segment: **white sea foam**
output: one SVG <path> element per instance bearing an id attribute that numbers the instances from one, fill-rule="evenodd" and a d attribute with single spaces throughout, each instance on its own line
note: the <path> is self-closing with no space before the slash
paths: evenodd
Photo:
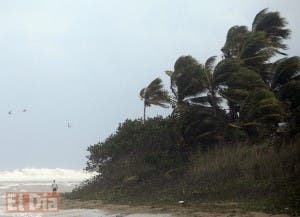
<path id="1" fill-rule="evenodd" d="M 54 169 L 42 168 L 39 169 L 35 168 L 23 168 L 25 169 L 5 170 L 0 171 L 0 182 L 12 182 L 10 181 L 16 182 L 21 181 L 19 182 L 36 181 L 34 182 L 41 181 L 47 181 L 55 179 L 57 180 L 69 182 L 70 181 L 78 182 L 83 181 L 92 177 L 97 174 L 95 173 L 90 173 L 83 170 L 65 169 L 58 168 Z"/>

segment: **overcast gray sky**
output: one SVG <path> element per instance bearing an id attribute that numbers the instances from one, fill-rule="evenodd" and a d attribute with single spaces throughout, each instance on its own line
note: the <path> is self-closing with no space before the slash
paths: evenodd
<path id="1" fill-rule="evenodd" d="M 296 0 L 236 0 L 232 1 L 168 0 L 121 0 L 117 1 L 85 0 L 18 0 L 0 0 L 0 146 L 0 169 L 7 169 L 29 167 L 39 167 L 83 168 L 85 164 L 86 147 L 104 139 L 115 130 L 119 123 L 127 118 L 137 118 L 142 116 L 143 105 L 138 96 L 139 90 L 159 75 L 167 83 L 167 78 L 164 74 L 164 70 L 171 69 L 177 58 L 182 55 L 192 55 L 201 62 L 213 55 L 220 55 L 220 49 L 224 43 L 227 31 L 233 25 L 250 25 L 257 12 L 266 7 L 279 12 L 289 21 L 289 26 L 292 30 L 292 37 L 289 41 L 290 55 L 300 55 L 300 2 Z M 147 110 L 150 117 L 156 114 L 166 115 L 169 111 L 153 107 Z M 72 128 L 67 128 L 67 121 L 71 122 Z M 24 114 L 21 109 L 29 109 Z M 7 114 L 12 109 L 12 115 Z"/>

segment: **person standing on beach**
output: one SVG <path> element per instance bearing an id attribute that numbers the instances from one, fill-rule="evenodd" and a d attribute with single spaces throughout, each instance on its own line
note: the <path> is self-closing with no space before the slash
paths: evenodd
<path id="1" fill-rule="evenodd" d="M 53 192 L 57 192 L 58 188 L 58 186 L 55 182 L 55 180 L 53 180 L 52 186 L 52 190 Z"/>

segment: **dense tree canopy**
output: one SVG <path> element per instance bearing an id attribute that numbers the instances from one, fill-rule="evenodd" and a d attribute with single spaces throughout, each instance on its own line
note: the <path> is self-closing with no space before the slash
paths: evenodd
<path id="1" fill-rule="evenodd" d="M 229 29 L 222 51 L 222 58 L 218 63 L 216 55 L 209 58 L 203 64 L 191 56 L 180 56 L 174 64 L 174 69 L 166 72 L 170 79 L 170 91 L 164 90 L 161 78 L 156 78 L 146 87 L 140 91 L 140 96 L 144 103 L 144 127 L 140 121 L 127 121 L 119 127 L 116 133 L 103 142 L 89 147 L 89 154 L 88 169 L 95 169 L 117 159 L 121 159 L 123 154 L 139 150 L 142 144 L 149 151 L 154 149 L 161 150 L 171 146 L 176 147 L 185 159 L 189 159 L 189 154 L 195 149 L 207 150 L 208 148 L 221 143 L 254 137 L 276 136 L 279 123 L 287 123 L 289 127 L 289 135 L 296 135 L 300 129 L 300 57 L 296 56 L 280 58 L 279 55 L 286 55 L 287 46 L 284 41 L 290 36 L 290 30 L 286 28 L 287 22 L 278 12 L 270 12 L 265 8 L 255 16 L 251 28 L 244 26 L 234 26 Z M 154 144 L 148 127 L 152 124 L 160 124 L 164 122 L 159 119 L 149 119 L 150 123 L 146 121 L 146 108 L 152 105 L 167 107 L 171 107 L 173 111 L 167 119 L 168 129 L 160 128 L 164 133 L 160 134 L 161 140 Z M 157 139 L 157 135 L 151 134 Z M 151 146 L 147 145 L 150 140 Z M 161 142 L 167 138 L 166 142 Z M 159 145 L 164 143 L 164 147 Z"/>

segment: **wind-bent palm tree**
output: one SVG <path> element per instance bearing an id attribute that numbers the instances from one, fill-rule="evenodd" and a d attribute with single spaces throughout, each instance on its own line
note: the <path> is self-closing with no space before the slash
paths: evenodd
<path id="1" fill-rule="evenodd" d="M 173 137 L 181 149 L 181 153 L 188 158 L 191 147 L 201 146 L 204 149 L 207 143 L 220 139 L 217 128 L 223 124 L 217 125 L 220 123 L 217 116 L 218 106 L 220 98 L 217 94 L 217 89 L 218 87 L 213 74 L 216 57 L 214 56 L 209 58 L 204 65 L 198 62 L 197 60 L 190 56 L 183 56 L 178 58 L 174 66 L 174 71 L 166 71 L 166 74 L 170 77 L 171 89 L 173 94 L 170 101 L 173 108 L 172 117 L 176 123 L 175 126 L 176 135 Z"/>
<path id="2" fill-rule="evenodd" d="M 271 87 L 279 99 L 284 102 L 287 106 L 289 110 L 286 116 L 286 120 L 290 121 L 290 127 L 291 133 L 299 132 L 300 128 L 300 56 L 292 56 L 294 57 L 284 58 L 279 60 L 274 63 L 271 71 L 272 77 Z"/>
<path id="3" fill-rule="evenodd" d="M 254 19 L 252 25 L 252 29 L 250 30 L 245 26 L 234 26 L 229 29 L 224 47 L 221 49 L 226 60 L 227 59 L 234 59 L 240 62 L 241 65 L 260 74 L 265 83 L 269 84 L 271 78 L 267 68 L 271 67 L 269 62 L 270 58 L 277 54 L 287 55 L 283 52 L 287 49 L 287 45 L 282 42 L 290 36 L 290 30 L 286 28 L 287 22 L 278 12 L 268 12 L 268 9 L 264 9 L 257 14 Z"/>
<path id="4" fill-rule="evenodd" d="M 198 61 L 191 56 L 181 56 L 176 60 L 174 67 L 174 71 L 166 71 L 166 74 L 170 77 L 170 81 L 171 85 L 170 88 L 173 94 L 171 102 L 172 102 L 172 107 L 176 108 L 183 104 L 188 104 L 191 98 L 195 97 L 198 94 L 202 92 L 206 88 L 203 84 L 203 79 L 201 78 L 203 75 L 204 66 L 198 63 Z"/>
<path id="5" fill-rule="evenodd" d="M 207 100 L 213 109 L 214 115 L 215 117 L 217 114 L 217 112 L 219 108 L 219 104 L 221 100 L 221 97 L 218 97 L 217 94 L 219 87 L 219 85 L 216 80 L 214 72 L 215 68 L 216 56 L 212 56 L 207 59 L 205 63 L 205 70 L 204 70 L 207 92 Z"/>
<path id="6" fill-rule="evenodd" d="M 225 59 L 217 65 L 216 74 L 216 78 L 225 88 L 220 91 L 221 95 L 228 100 L 228 103 L 233 119 L 236 119 L 241 106 L 245 101 L 246 97 L 252 94 L 255 89 L 268 88 L 272 82 L 271 67 L 270 58 L 277 54 L 286 54 L 282 52 L 288 48 L 283 42 L 284 40 L 288 38 L 290 34 L 290 30 L 286 28 L 287 23 L 285 19 L 281 17 L 278 12 L 269 12 L 266 8 L 256 15 L 252 24 L 252 29 L 250 30 L 245 26 L 233 26 L 228 32 L 226 42 L 222 50 Z"/>
<path id="7" fill-rule="evenodd" d="M 194 112 L 191 112 L 191 105 L 194 104 L 193 100 L 206 89 L 205 88 L 203 77 L 204 66 L 198 63 L 196 59 L 191 56 L 181 56 L 176 60 L 174 67 L 174 71 L 166 71 L 166 73 L 170 78 L 170 87 L 172 94 L 170 98 L 170 104 L 172 105 L 173 111 L 171 115 L 176 124 L 175 125 L 175 132 L 174 138 L 176 142 L 179 146 L 181 151 L 180 151 L 184 159 L 188 159 L 190 148 L 190 142 L 185 139 L 187 138 L 195 137 L 191 136 L 190 131 L 194 129 L 195 126 L 191 127 L 190 120 L 188 121 L 187 115 L 188 116 Z M 197 119 L 197 123 L 199 123 L 198 117 L 192 116 Z"/>
<path id="8" fill-rule="evenodd" d="M 146 87 L 141 90 L 140 92 L 140 96 L 141 98 L 144 102 L 144 110 L 143 119 L 145 123 L 146 115 L 146 109 L 147 105 L 149 108 L 151 105 L 155 105 L 160 106 L 164 108 L 167 108 L 169 103 L 169 96 L 167 91 L 163 89 L 163 86 L 162 81 L 160 78 L 156 78 Z"/>
<path id="9" fill-rule="evenodd" d="M 178 98 L 179 100 L 183 98 L 180 102 L 184 101 L 190 104 L 201 106 L 208 108 L 213 108 L 215 117 L 219 107 L 218 105 L 220 102 L 220 97 L 217 96 L 218 89 L 218 85 L 215 79 L 214 72 L 215 66 L 216 56 L 212 56 L 206 60 L 205 65 L 203 65 L 191 60 L 189 64 L 194 65 L 194 71 L 190 75 L 184 70 L 180 75 L 179 79 L 183 78 L 187 80 L 186 83 L 180 84 L 184 87 L 180 87 L 174 88 L 175 84 L 179 84 L 176 77 L 176 70 L 178 67 L 178 63 L 175 69 L 175 76 L 171 77 L 173 74 L 173 72 L 169 71 L 166 72 L 171 78 L 172 89 L 180 90 L 181 89 L 186 90 L 184 97 Z M 188 85 L 192 87 L 197 87 L 192 91 L 187 92 L 188 88 L 184 88 L 185 85 Z M 188 59 L 194 60 L 190 57 L 184 57 Z M 185 64 L 185 68 L 188 68 L 186 62 Z M 191 78 L 187 79 L 188 75 Z"/>

